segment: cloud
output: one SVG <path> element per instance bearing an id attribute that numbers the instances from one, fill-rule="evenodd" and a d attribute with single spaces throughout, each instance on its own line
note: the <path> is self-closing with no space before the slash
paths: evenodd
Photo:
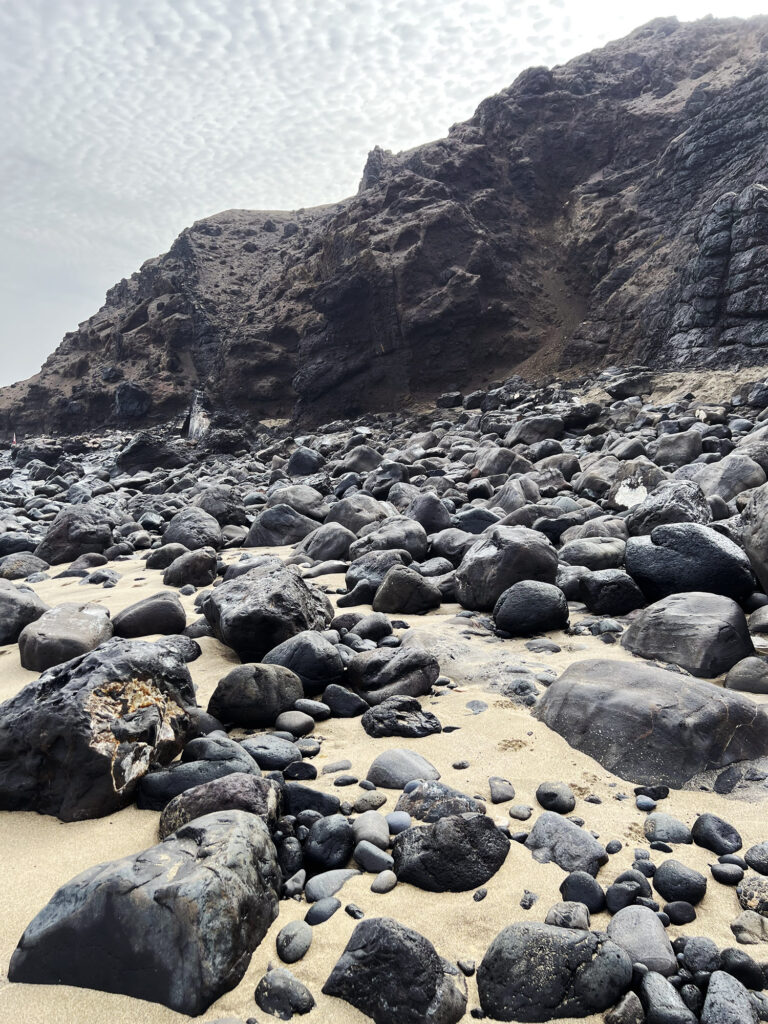
<path id="1" fill-rule="evenodd" d="M 376 144 L 398 151 L 444 135 L 451 124 L 470 116 L 481 99 L 507 86 L 526 65 L 559 63 L 634 28 L 635 14 L 603 0 L 422 0 L 27 0 L 22 4 L 0 4 L 0 89 L 3 94 L 0 215 L 3 319 L 1 384 L 34 372 L 66 331 L 97 309 L 108 286 L 169 246 L 180 230 L 196 219 L 229 207 L 298 208 L 339 200 L 355 190 L 368 150 Z M 667 2 L 643 13 L 644 19 L 669 11 Z"/>

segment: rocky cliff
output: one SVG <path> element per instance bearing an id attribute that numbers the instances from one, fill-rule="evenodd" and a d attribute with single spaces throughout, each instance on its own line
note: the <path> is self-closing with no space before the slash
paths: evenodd
<path id="1" fill-rule="evenodd" d="M 768 149 L 768 17 L 747 20 L 653 21 L 624 39 L 558 67 L 527 69 L 508 89 L 482 102 L 470 121 L 453 126 L 446 138 L 397 155 L 377 149 L 369 155 L 357 195 L 330 206 L 287 213 L 231 210 L 198 222 L 181 233 L 169 251 L 111 289 L 101 310 L 66 337 L 34 378 L 0 391 L 0 429 L 57 431 L 184 418 L 197 393 L 199 406 L 253 419 L 292 416 L 314 422 L 432 397 L 442 389 L 465 389 L 513 371 L 541 375 L 629 360 L 657 366 L 768 363 Z"/>

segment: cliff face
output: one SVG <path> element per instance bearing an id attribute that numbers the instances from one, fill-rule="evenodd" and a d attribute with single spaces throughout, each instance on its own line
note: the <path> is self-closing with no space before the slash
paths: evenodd
<path id="1" fill-rule="evenodd" d="M 0 430 L 66 430 L 157 421 L 185 413 L 198 390 L 211 409 L 258 418 L 294 415 L 308 423 L 378 409 L 499 378 L 515 369 L 548 373 L 624 360 L 670 366 L 768 362 L 768 17 L 746 20 L 654 21 L 626 38 L 555 69 L 529 68 L 507 90 L 482 102 L 472 119 L 451 129 L 447 138 L 396 155 L 377 149 L 369 155 L 358 194 L 335 205 L 290 213 L 227 211 L 185 229 L 168 252 L 110 290 L 103 308 L 64 339 L 36 377 L 0 392 Z"/>

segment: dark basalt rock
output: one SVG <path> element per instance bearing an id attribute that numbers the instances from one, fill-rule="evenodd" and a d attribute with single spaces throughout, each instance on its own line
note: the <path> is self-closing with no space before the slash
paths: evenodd
<path id="1" fill-rule="evenodd" d="M 397 836 L 393 845 L 394 869 L 399 881 L 404 881 L 431 892 L 464 892 L 482 885 L 496 873 L 504 862 L 509 851 L 509 840 L 495 825 L 492 819 L 482 814 L 468 813 L 441 818 L 433 824 L 408 829 Z"/>
<path id="2" fill-rule="evenodd" d="M 87 504 L 66 507 L 59 512 L 45 536 L 35 550 L 35 555 L 52 565 L 70 562 L 83 553 L 92 552 L 101 553 L 112 544 L 112 517 L 103 507 Z"/>
<path id="3" fill-rule="evenodd" d="M 455 1024 L 464 1016 L 467 1002 L 466 982 L 458 969 L 440 957 L 431 943 L 418 933 L 389 918 L 370 918 L 357 925 L 343 953 L 323 987 L 323 994 L 343 999 L 379 1024 L 422 1024 L 425 1020 L 438 1024 Z"/>
<path id="4" fill-rule="evenodd" d="M 599 659 L 573 663 L 546 691 L 532 713 L 576 748 L 594 758 L 611 771 L 634 782 L 650 785 L 660 783 L 679 788 L 695 774 L 710 768 L 724 768 L 731 764 L 768 755 L 768 714 L 741 694 L 719 688 L 713 692 L 712 685 L 649 665 Z"/>
<path id="5" fill-rule="evenodd" d="M 169 635 L 182 633 L 186 625 L 186 614 L 178 597 L 174 594 L 163 592 L 151 596 L 129 606 L 117 614 L 112 621 L 115 635 L 127 638 L 134 638 L 156 634 Z"/>
<path id="6" fill-rule="evenodd" d="M 367 735 L 376 738 L 386 736 L 398 736 L 418 738 L 440 732 L 443 726 L 432 712 L 423 710 L 418 700 L 409 696 L 395 695 L 370 708 L 362 714 L 361 723 Z"/>
<path id="7" fill-rule="evenodd" d="M 16 643 L 22 631 L 28 624 L 37 620 L 48 610 L 48 606 L 42 601 L 32 589 L 21 586 L 16 586 L 10 581 L 0 580 L 0 645 Z"/>
<path id="8" fill-rule="evenodd" d="M 280 816 L 282 808 L 282 792 L 279 785 L 272 779 L 261 778 L 251 774 L 236 772 L 189 789 L 170 800 L 163 810 L 159 820 L 158 833 L 161 840 L 196 818 L 219 811 L 241 810 L 261 817 L 272 832 Z"/>
<path id="9" fill-rule="evenodd" d="M 240 810 L 208 814 L 182 827 L 158 845 L 139 854 L 92 867 L 61 887 L 26 929 L 10 961 L 9 976 L 12 981 L 40 984 L 67 984 L 127 995 L 163 1004 L 180 1013 L 195 1016 L 204 1012 L 216 999 L 239 984 L 254 952 L 277 915 L 281 878 L 269 832 L 261 819 Z"/>
<path id="10" fill-rule="evenodd" d="M 256 662 L 261 661 L 266 653 L 284 641 L 304 630 L 324 629 L 333 617 L 333 610 L 327 598 L 313 587 L 304 582 L 292 568 L 252 569 L 241 576 L 222 584 L 206 597 L 202 609 L 217 638 L 235 650 L 242 659 Z"/>
<path id="11" fill-rule="evenodd" d="M 417 820 L 431 823 L 448 816 L 470 813 L 486 814 L 485 804 L 439 781 L 430 781 L 420 781 L 399 797 L 395 810 L 406 813 Z"/>
<path id="12" fill-rule="evenodd" d="M 167 640 L 156 644 L 112 639 L 95 651 L 50 669 L 0 706 L 0 810 L 33 810 L 71 821 L 103 816 L 129 804 L 140 781 L 153 766 L 169 763 L 178 753 L 193 723 L 188 712 L 196 703 L 193 684 L 183 657 Z"/>
<path id="13" fill-rule="evenodd" d="M 499 933 L 488 948 L 478 969 L 477 980 L 481 1007 L 489 1018 L 505 1021 L 542 1022 L 565 1017 L 584 1017 L 599 1013 L 611 1007 L 628 991 L 632 978 L 632 964 L 628 955 L 618 946 L 604 936 L 591 932 L 535 923 L 510 925 Z"/>
<path id="14" fill-rule="evenodd" d="M 271 727 L 280 713 L 291 709 L 297 700 L 303 698 L 304 693 L 300 679 L 295 673 L 281 665 L 255 664 L 251 663 L 236 667 L 219 681 L 209 701 L 207 712 L 226 724 L 230 723 L 247 728 Z"/>

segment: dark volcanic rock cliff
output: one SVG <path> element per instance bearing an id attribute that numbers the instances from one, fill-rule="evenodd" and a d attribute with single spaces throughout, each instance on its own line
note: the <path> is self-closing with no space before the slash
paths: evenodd
<path id="1" fill-rule="evenodd" d="M 768 362 L 768 149 L 768 17 L 749 20 L 654 21 L 622 40 L 555 69 L 527 69 L 507 90 L 482 102 L 472 119 L 451 129 L 446 138 L 397 155 L 375 149 L 368 159 L 358 194 L 335 205 L 292 213 L 227 211 L 184 230 L 169 251 L 111 289 L 102 309 L 63 340 L 36 377 L 0 392 L 0 429 L 65 430 L 154 421 L 185 413 L 198 390 L 212 408 L 255 418 L 292 415 L 316 422 L 472 386 L 520 367 L 542 373 L 632 359 L 659 365 Z"/>

